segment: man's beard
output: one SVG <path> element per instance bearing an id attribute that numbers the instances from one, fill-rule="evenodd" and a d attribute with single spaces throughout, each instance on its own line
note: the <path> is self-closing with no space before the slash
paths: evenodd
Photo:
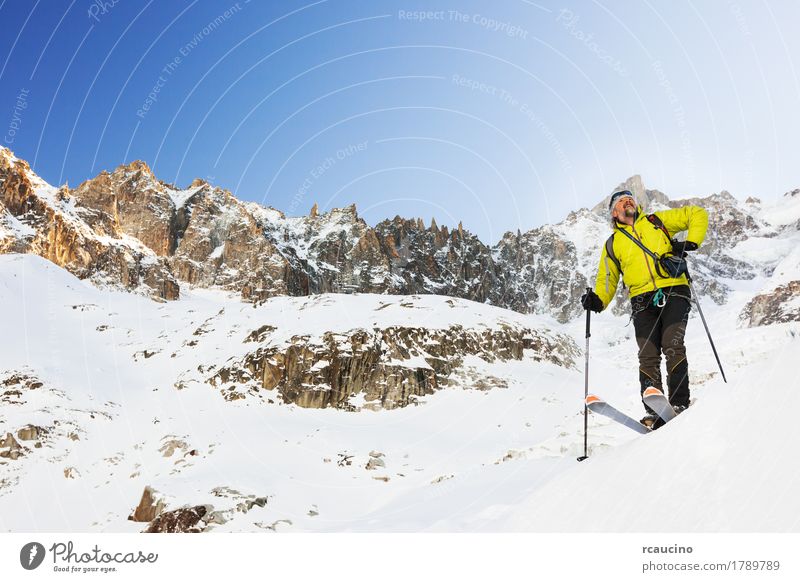
<path id="1" fill-rule="evenodd" d="M 626 206 L 624 210 L 624 215 L 627 217 L 635 217 L 636 211 L 634 207 L 630 206 Z"/>

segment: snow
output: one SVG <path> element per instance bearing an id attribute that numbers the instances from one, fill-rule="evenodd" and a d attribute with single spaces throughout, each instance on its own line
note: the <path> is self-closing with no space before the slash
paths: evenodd
<path id="1" fill-rule="evenodd" d="M 736 373 L 731 385 L 704 392 L 703 398 L 692 407 L 692 413 L 680 416 L 663 430 L 601 454 L 565 471 L 550 483 L 522 497 L 493 527 L 506 530 L 573 531 L 711 531 L 715 532 L 796 531 L 800 528 L 800 501 L 794 493 L 800 480 L 800 465 L 785 460 L 792 458 L 795 439 L 790 402 L 795 403 L 793 373 L 772 359 Z M 579 495 L 574 486 L 581 481 L 591 484 L 591 494 Z M 784 352 L 796 351 L 798 346 L 793 342 Z"/>
<path id="2" fill-rule="evenodd" d="M 189 199 L 205 187 L 205 183 L 191 188 L 180 190 L 167 189 L 167 192 L 176 209 L 179 209 L 184 206 Z"/>
<path id="3" fill-rule="evenodd" d="M 800 466 L 790 462 L 794 440 L 791 413 L 799 405 L 791 362 L 800 345 L 798 323 L 738 330 L 734 318 L 754 290 L 735 291 L 725 306 L 703 305 L 730 382 L 722 383 L 700 321 L 693 315 L 687 336 L 696 402 L 689 411 L 656 433 L 642 437 L 600 416 L 589 417 L 590 460 L 575 463 L 582 450 L 583 371 L 534 362 L 532 352 L 524 360 L 488 363 L 476 357 L 465 358 L 463 369 L 500 384 L 489 390 L 472 390 L 468 380 L 423 398 L 418 405 L 394 410 L 371 410 L 367 401 L 360 412 L 304 409 L 296 406 L 249 399 L 228 402 L 201 378 L 196 367 L 239 357 L 254 346 L 241 340 L 264 323 L 277 327 L 268 342 L 376 326 L 413 325 L 444 329 L 455 323 L 470 328 L 516 325 L 568 333 L 582 346 L 584 321 L 566 324 L 467 301 L 437 296 L 331 295 L 274 298 L 257 307 L 240 302 L 232 293 L 188 289 L 178 301 L 161 304 L 139 296 L 94 288 L 35 255 L 0 255 L 0 301 L 6 307 L 7 327 L 19 334 L 4 334 L 0 350 L 0 381 L 13 370 L 39 377 L 45 387 L 26 392 L 24 404 L 0 407 L 0 433 L 11 432 L 29 423 L 50 427 L 57 420 L 80 437 L 75 441 L 59 437 L 3 468 L 2 476 L 13 484 L 0 489 L 0 530 L 139 531 L 144 525 L 126 520 L 148 484 L 167 497 L 170 507 L 210 503 L 220 511 L 237 505 L 236 493 L 222 498 L 210 492 L 224 486 L 245 495 L 269 496 L 267 506 L 231 514 L 229 522 L 213 526 L 213 531 L 256 531 L 285 518 L 284 531 L 798 531 Z M 639 415 L 635 345 L 624 319 L 605 313 L 592 319 L 590 389 L 632 415 Z M 370 451 L 382 452 L 385 467 L 365 470 Z M 173 439 L 187 444 L 164 458 L 164 444 Z M 351 465 L 339 464 L 340 456 L 352 456 Z M 397 360 L 398 365 L 423 364 Z"/>
<path id="4" fill-rule="evenodd" d="M 278 329 L 270 335 L 272 343 L 288 342 L 292 336 L 306 336 L 311 341 L 321 341 L 325 332 L 342 333 L 355 329 L 366 329 L 394 327 L 424 327 L 431 330 L 446 330 L 456 323 L 468 329 L 502 324 L 509 327 L 531 327 L 545 333 L 550 327 L 550 319 L 541 316 L 520 314 L 496 307 L 467 300 L 433 295 L 400 296 L 358 293 L 354 294 L 323 294 L 306 297 L 274 297 L 249 310 L 248 320 L 271 324 Z"/>
<path id="5" fill-rule="evenodd" d="M 797 247 L 798 237 L 775 237 L 771 238 L 752 236 L 740 242 L 732 249 L 728 253 L 733 257 L 749 263 L 765 266 L 773 266 L 791 253 Z"/>
<path id="6" fill-rule="evenodd" d="M 243 202 L 243 204 L 249 212 L 261 222 L 273 224 L 279 223 L 285 219 L 285 217 L 283 213 L 273 208 L 264 206 L 255 202 Z"/>
<path id="7" fill-rule="evenodd" d="M 0 237 L 7 236 L 15 238 L 20 238 L 31 237 L 35 235 L 35 229 L 20 221 L 6 210 L 4 210 L 0 217 Z"/>
<path id="8" fill-rule="evenodd" d="M 598 256 L 598 241 L 604 243 L 611 232 L 608 221 L 589 211 L 583 209 L 577 213 L 575 222 L 564 222 L 554 228 L 557 234 L 573 243 L 575 247 L 580 266 L 580 272 L 596 272 Z"/>
<path id="9" fill-rule="evenodd" d="M 780 226 L 787 225 L 800 221 L 800 195 L 791 195 L 787 194 L 782 198 L 762 208 L 759 214 L 759 218 L 771 224 Z"/>
<path id="10" fill-rule="evenodd" d="M 391 364 L 414 369 L 432 369 L 425 359 L 421 354 L 416 356 L 411 356 L 407 358 L 403 359 L 394 359 L 389 361 Z"/>
<path id="11" fill-rule="evenodd" d="M 749 288 L 759 293 L 770 293 L 780 286 L 800 280 L 800 238 L 797 231 L 787 231 L 771 238 L 761 237 L 751 237 L 739 243 L 730 252 L 731 256 L 762 268 L 770 277 L 758 277 L 749 286 L 742 283 L 733 283 L 732 287 Z M 784 313 L 797 312 L 800 307 L 800 299 L 796 297 L 782 303 Z"/>
<path id="12" fill-rule="evenodd" d="M 433 296 L 401 297 L 374 295 L 277 298 L 255 308 L 227 294 L 191 290 L 174 302 L 159 304 L 134 295 L 94 288 L 34 255 L 1 255 L 0 260 L 0 299 L 8 309 L 8 329 L 25 330 L 22 336 L 5 335 L 0 356 L 0 377 L 14 370 L 37 376 L 46 388 L 29 392 L 24 405 L 0 408 L 0 430 L 13 431 L 29 423 L 52 427 L 55 420 L 77 433 L 81 440 L 56 439 L 46 447 L 16 461 L 9 475 L 25 484 L 0 491 L 0 529 L 137 531 L 143 526 L 126 520 L 147 484 L 177 503 L 225 503 L 208 493 L 217 486 L 229 486 L 245 494 L 270 495 L 270 503 L 215 529 L 222 530 L 260 529 L 252 524 L 290 518 L 293 531 L 365 527 L 360 518 L 402 492 L 410 494 L 445 472 L 458 473 L 477 456 L 490 464 L 505 454 L 508 446 L 523 443 L 514 434 L 544 430 L 524 426 L 525 411 L 516 405 L 527 391 L 520 385 L 513 396 L 507 391 L 443 390 L 419 405 L 393 411 L 363 411 L 311 410 L 256 401 L 225 402 L 211 386 L 197 381 L 196 367 L 236 356 L 253 347 L 240 341 L 253 329 L 264 323 L 280 326 L 272 342 L 291 335 L 405 324 L 445 327 L 457 322 L 466 326 L 483 325 L 501 314 L 508 323 L 538 324 L 537 319 L 466 301 Z M 495 366 L 476 360 L 498 377 L 533 379 L 543 375 L 562 381 L 571 374 L 554 366 L 533 365 L 532 360 Z M 159 450 L 167 437 L 184 440 L 201 455 L 163 457 Z M 377 481 L 363 468 L 372 449 L 385 453 L 387 468 L 376 473 L 390 478 L 389 482 Z M 496 431 L 475 428 L 491 417 L 512 427 L 498 443 Z M 552 418 L 565 422 L 572 409 L 557 399 L 552 406 Z M 341 453 L 354 454 L 354 465 L 343 467 L 322 462 Z M 535 391 L 553 399 L 557 388 L 549 381 Z M 306 515 L 312 503 L 321 508 L 318 518 Z M 75 468 L 79 477 L 66 479 L 64 470 Z M 185 387 L 176 391 L 174 381 L 189 378 Z M 35 522 L 29 510 L 31 499 L 37 504 Z"/>
<path id="13" fill-rule="evenodd" d="M 795 243 L 786 255 L 781 258 L 775 267 L 769 282 L 769 287 L 772 288 L 800 279 L 800 246 L 797 245 L 797 241 L 795 238 Z"/>
<path id="14" fill-rule="evenodd" d="M 214 259 L 222 257 L 225 247 L 225 243 L 218 245 L 212 252 L 209 256 L 209 258 Z"/>
<path id="15" fill-rule="evenodd" d="M 358 243 L 357 218 L 349 208 L 333 208 L 330 212 L 316 216 L 287 217 L 279 211 L 253 202 L 246 202 L 245 207 L 275 240 L 273 241 L 282 253 L 294 255 L 307 262 L 309 269 L 316 271 L 322 269 L 338 272 L 339 268 L 335 265 L 314 260 L 311 249 L 329 239 L 341 240 L 351 247 Z"/>

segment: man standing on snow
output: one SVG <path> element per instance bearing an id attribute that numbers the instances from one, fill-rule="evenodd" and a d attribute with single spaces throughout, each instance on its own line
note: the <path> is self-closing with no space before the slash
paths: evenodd
<path id="1" fill-rule="evenodd" d="M 690 309 L 690 291 L 683 261 L 686 251 L 695 251 L 704 240 L 708 224 L 707 210 L 697 206 L 686 206 L 645 215 L 629 190 L 613 193 L 609 206 L 614 232 L 603 247 L 594 290 L 582 295 L 581 302 L 584 309 L 600 312 L 608 306 L 615 295 L 621 273 L 623 277 L 623 284 L 629 288 L 635 333 L 639 351 L 639 377 L 642 395 L 650 385 L 663 391 L 661 377 L 661 352 L 665 356 L 668 376 L 669 400 L 678 414 L 689 406 L 690 394 L 684 337 Z M 657 428 L 664 422 L 645 404 L 647 414 L 642 420 L 643 424 Z M 660 257 L 665 256 L 672 257 L 668 264 L 655 260 L 645 249 Z M 687 230 L 686 241 L 680 242 L 672 239 L 676 234 Z"/>

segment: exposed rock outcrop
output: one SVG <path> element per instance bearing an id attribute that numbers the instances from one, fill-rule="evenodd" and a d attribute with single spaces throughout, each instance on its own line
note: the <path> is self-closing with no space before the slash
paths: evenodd
<path id="1" fill-rule="evenodd" d="M 742 311 L 739 318 L 742 323 L 749 327 L 794 321 L 800 321 L 800 280 L 796 280 L 780 286 L 771 291 L 759 294 L 749 301 Z"/>
<path id="2" fill-rule="evenodd" d="M 202 505 L 192 507 L 182 508 L 170 511 L 163 512 L 151 521 L 149 526 L 144 531 L 144 533 L 200 533 L 206 529 L 207 524 L 203 519 L 209 511 L 207 507 Z"/>
<path id="3" fill-rule="evenodd" d="M 41 437 L 47 433 L 47 429 L 37 426 L 29 424 L 17 430 L 17 436 L 19 440 L 28 441 L 38 441 Z"/>
<path id="4" fill-rule="evenodd" d="M 145 292 L 164 299 L 178 298 L 179 287 L 163 259 L 158 259 L 137 238 L 113 239 L 120 233 L 113 221 L 99 219 L 95 213 L 81 211 L 70 191 L 65 188 L 58 190 L 48 185 L 32 173 L 27 163 L 12 157 L 4 148 L 0 153 L 0 202 L 4 210 L 25 229 L 27 233 L 5 240 L 2 251 L 35 253 L 66 269 L 80 278 L 88 278 L 101 285 L 115 284 L 131 290 L 145 288 Z"/>
<path id="5" fill-rule="evenodd" d="M 13 460 L 17 459 L 24 454 L 23 448 L 18 441 L 14 438 L 13 434 L 9 432 L 5 437 L 0 437 L 0 457 L 7 458 Z"/>
<path id="6" fill-rule="evenodd" d="M 212 530 L 215 526 L 224 524 L 242 514 L 246 514 L 254 508 L 262 508 L 267 505 L 268 497 L 242 493 L 229 487 L 221 486 L 210 490 L 213 496 L 228 502 L 223 508 L 216 509 L 211 504 L 197 505 L 189 505 L 171 510 L 165 510 L 160 506 L 151 519 L 145 520 L 134 519 L 134 521 L 150 521 L 143 533 L 199 533 Z M 153 512 L 148 509 L 145 517 L 149 517 Z M 149 488 L 145 488 L 146 494 Z"/>
<path id="7" fill-rule="evenodd" d="M 575 245 L 555 231 L 552 227 L 546 226 L 521 234 L 506 233 L 497 246 L 495 256 L 498 262 L 505 266 L 501 271 L 502 287 L 506 292 L 498 303 L 519 312 L 550 313 L 559 321 L 565 322 L 579 314 L 582 310 L 578 299 L 588 284 L 586 277 L 580 272 L 579 261 Z"/>
<path id="8" fill-rule="evenodd" d="M 128 519 L 137 522 L 150 522 L 157 518 L 165 510 L 165 503 L 162 497 L 153 490 L 150 486 L 146 486 L 138 505 Z"/>
<path id="9" fill-rule="evenodd" d="M 451 373 L 461 368 L 465 357 L 476 356 L 488 362 L 522 359 L 525 349 L 535 361 L 548 361 L 561 366 L 573 367 L 578 348 L 567 337 L 511 326 L 501 329 L 465 329 L 459 325 L 446 329 L 391 327 L 369 331 L 361 329 L 346 333 L 325 333 L 319 342 L 303 336 L 295 336 L 285 345 L 272 345 L 265 336 L 264 344 L 241 359 L 218 370 L 208 381 L 226 392 L 227 385 L 235 390 L 239 385 L 278 391 L 284 401 L 312 408 L 334 407 L 352 409 L 351 397 L 362 394 L 369 407 L 393 408 L 404 406 L 448 384 Z"/>

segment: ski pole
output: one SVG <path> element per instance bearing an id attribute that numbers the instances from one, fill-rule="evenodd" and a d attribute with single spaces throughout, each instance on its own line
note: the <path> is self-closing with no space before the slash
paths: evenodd
<path id="1" fill-rule="evenodd" d="M 694 288 L 691 277 L 687 268 L 686 276 L 689 283 L 690 289 L 705 329 L 722 376 L 725 383 L 728 383 L 719 357 L 703 313 L 700 305 L 698 296 Z"/>
<path id="2" fill-rule="evenodd" d="M 586 307 L 586 327 L 585 336 L 586 340 L 585 353 L 585 383 L 584 406 L 584 455 L 578 458 L 577 461 L 582 461 L 588 458 L 588 408 L 586 404 L 586 399 L 588 396 L 589 360 L 590 317 L 591 315 L 591 310 Z M 587 287 L 586 292 L 587 294 L 591 292 L 591 288 Z"/>

